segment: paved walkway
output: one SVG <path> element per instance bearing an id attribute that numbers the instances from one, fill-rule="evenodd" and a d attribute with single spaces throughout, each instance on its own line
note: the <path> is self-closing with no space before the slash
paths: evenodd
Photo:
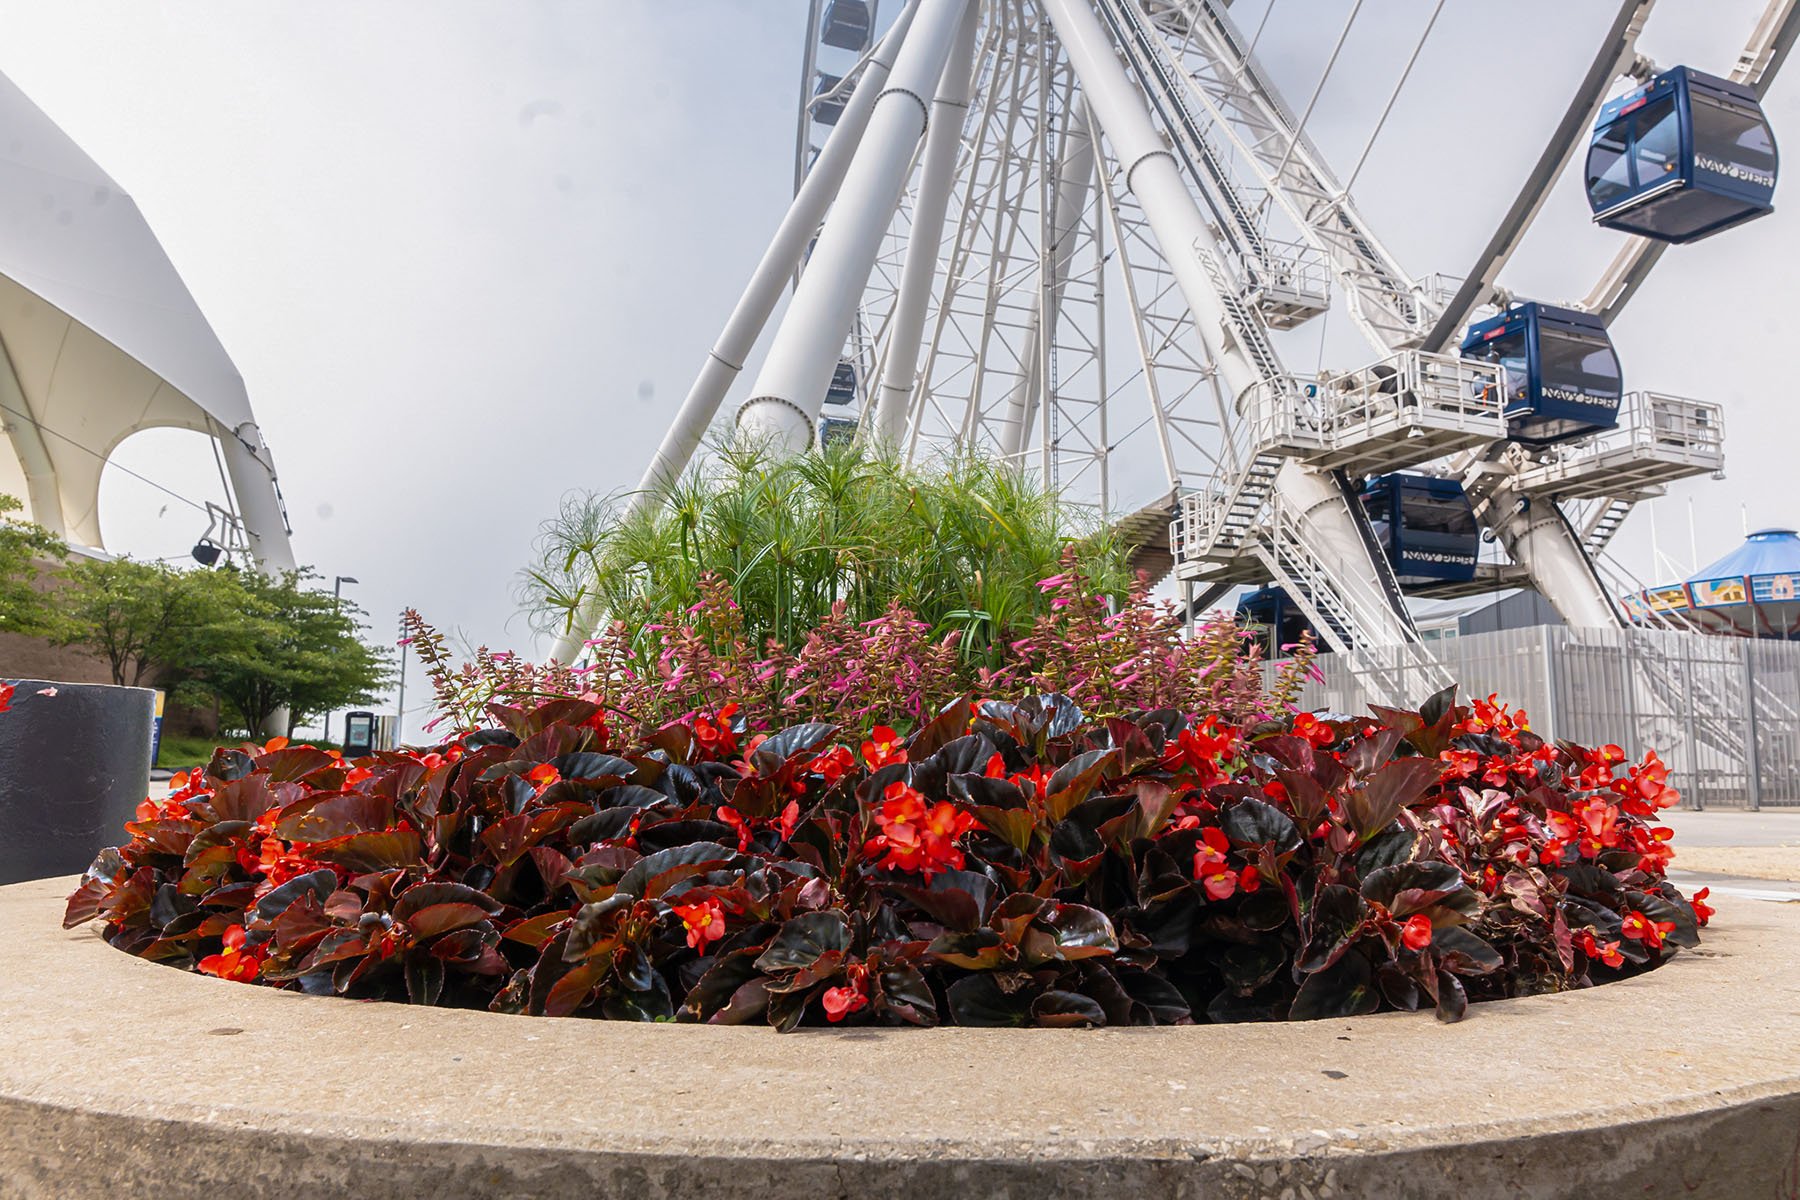
<path id="1" fill-rule="evenodd" d="M 1713 894 L 1782 902 L 1800 902 L 1800 809 L 1765 810 L 1758 812 L 1712 809 L 1698 812 L 1678 809 L 1660 815 L 1663 822 L 1675 830 L 1676 856 L 1669 876 L 1687 893 L 1709 886 Z"/>

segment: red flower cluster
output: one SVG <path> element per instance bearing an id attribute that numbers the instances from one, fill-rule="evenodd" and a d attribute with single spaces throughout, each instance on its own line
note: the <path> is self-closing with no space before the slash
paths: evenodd
<path id="1" fill-rule="evenodd" d="M 1217 826 L 1202 829 L 1202 840 L 1195 853 L 1194 866 L 1196 879 L 1200 881 L 1206 896 L 1211 900 L 1220 901 L 1228 899 L 1237 891 L 1240 881 L 1238 872 L 1227 866 L 1227 853 L 1231 846 L 1225 834 Z M 1252 871 L 1246 879 L 1258 878 Z"/>
<path id="2" fill-rule="evenodd" d="M 846 984 L 829 988 L 823 993 L 821 1003 L 829 1021 L 838 1023 L 851 1014 L 867 1007 L 869 1003 L 868 986 L 868 967 L 861 963 L 850 963 L 846 968 Z"/>
<path id="3" fill-rule="evenodd" d="M 724 908 L 717 899 L 709 897 L 691 905 L 672 905 L 671 910 L 684 927 L 687 944 L 693 949 L 705 953 L 710 944 L 723 938 L 726 933 L 726 922 Z"/>
<path id="4" fill-rule="evenodd" d="M 694 739 L 706 755 L 713 757 L 723 757 L 735 752 L 738 747 L 737 735 L 731 726 L 741 707 L 735 702 L 724 705 L 715 714 L 697 713 L 693 716 L 691 729 Z"/>
<path id="5" fill-rule="evenodd" d="M 905 762 L 907 757 L 903 739 L 890 726 L 878 725 L 872 731 L 870 738 L 862 743 L 861 754 L 864 761 L 872 770 L 896 763 Z"/>
<path id="6" fill-rule="evenodd" d="M 1228 775 L 1228 764 L 1239 752 L 1241 737 L 1236 729 L 1221 729 L 1216 718 L 1208 717 L 1198 727 L 1182 730 L 1167 747 L 1160 761 L 1160 767 L 1185 779 L 1191 779 L 1196 786 L 1209 787 L 1224 782 Z"/>
<path id="7" fill-rule="evenodd" d="M 721 805 L 716 812 L 717 819 L 732 828 L 737 835 L 739 852 L 748 851 L 753 843 L 756 830 L 762 828 L 774 830 L 782 841 L 791 838 L 798 823 L 800 815 L 799 801 L 790 801 L 776 819 L 748 818 L 729 805 Z"/>
<path id="8" fill-rule="evenodd" d="M 267 947 L 246 947 L 246 931 L 243 925 L 233 924 L 222 933 L 222 950 L 218 953 L 206 956 L 198 961 L 196 968 L 199 972 L 236 982 L 255 981 L 268 954 Z"/>
<path id="9" fill-rule="evenodd" d="M 916 872 L 928 878 L 945 869 L 961 869 L 965 863 L 963 852 L 955 845 L 958 838 L 978 828 L 978 821 L 946 800 L 929 805 L 924 795 L 898 780 L 885 788 L 882 801 L 873 818 L 882 832 L 865 843 L 864 854 L 872 856 L 886 853 L 878 865 L 885 869 Z"/>

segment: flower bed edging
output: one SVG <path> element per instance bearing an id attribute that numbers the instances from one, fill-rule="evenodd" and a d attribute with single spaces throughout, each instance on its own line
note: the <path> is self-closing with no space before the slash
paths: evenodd
<path id="1" fill-rule="evenodd" d="M 510 1020 L 478 1012 L 330 1002 L 168 970 L 109 949 L 88 929 L 60 933 L 55 919 L 72 879 L 0 888 L 0 926 L 17 932 L 10 972 L 0 978 L 0 1175 L 12 1196 L 285 1197 L 301 1192 L 396 1197 L 694 1198 L 749 1193 L 777 1200 L 833 1195 L 931 1200 L 972 1195 L 1216 1197 L 1405 1195 L 1410 1200 L 1627 1195 L 1649 1199 L 1776 1194 L 1800 1128 L 1800 1026 L 1770 1016 L 1800 1009 L 1800 907 L 1723 900 L 1719 930 L 1655 975 L 1589 991 L 1497 1002 L 1455 1027 L 1398 1013 L 1325 1022 L 1098 1031 L 884 1030 L 778 1037 L 754 1028 Z M 1607 1031 L 1647 1031 L 1627 1045 Z"/>

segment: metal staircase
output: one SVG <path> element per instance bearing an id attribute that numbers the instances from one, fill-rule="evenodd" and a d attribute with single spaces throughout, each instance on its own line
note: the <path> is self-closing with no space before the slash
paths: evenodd
<path id="1" fill-rule="evenodd" d="M 1398 588 L 1384 557 L 1377 556 L 1383 573 L 1375 580 L 1365 580 L 1351 572 L 1336 570 L 1312 550 L 1303 515 L 1289 513 L 1278 499 L 1271 504 L 1270 518 L 1260 530 L 1253 550 L 1271 577 L 1298 605 L 1312 627 L 1338 652 L 1346 655 L 1377 692 L 1396 702 L 1415 701 L 1452 683 L 1449 673 L 1420 646 L 1410 616 L 1403 619 L 1412 639 L 1396 645 L 1371 641 L 1367 633 L 1392 621 L 1390 595 L 1398 595 Z"/>
<path id="2" fill-rule="evenodd" d="M 1255 62 L 1219 0 L 1135 0 L 1175 62 L 1180 91 L 1211 118 L 1211 128 L 1221 134 L 1303 235 L 1329 260 L 1346 295 L 1352 317 L 1373 344 L 1390 350 L 1418 344 L 1437 316 L 1423 292 L 1373 234 L 1349 196 Z"/>
<path id="3" fill-rule="evenodd" d="M 1215 257 L 1203 247 L 1197 244 L 1190 248 L 1202 264 L 1228 315 L 1228 333 L 1253 366 L 1266 387 L 1276 387 L 1289 378 L 1280 362 L 1268 337 L 1262 315 L 1246 303 L 1236 280 L 1229 276 Z"/>
<path id="4" fill-rule="evenodd" d="M 1213 122 L 1195 110 L 1191 85 L 1181 64 L 1171 58 L 1166 40 L 1148 24 L 1142 5 L 1130 0 L 1105 0 L 1098 9 L 1113 31 L 1128 65 L 1146 85 L 1145 93 L 1172 140 L 1173 147 L 1234 250 L 1244 277 L 1242 296 L 1274 328 L 1291 329 L 1330 309 L 1330 273 L 1327 257 L 1315 247 L 1266 237 L 1263 218 L 1248 204 L 1207 130 Z"/>
<path id="5" fill-rule="evenodd" d="M 1596 557 L 1604 551 L 1635 507 L 1636 498 L 1605 498 L 1581 530 L 1582 545 L 1590 557 Z"/>

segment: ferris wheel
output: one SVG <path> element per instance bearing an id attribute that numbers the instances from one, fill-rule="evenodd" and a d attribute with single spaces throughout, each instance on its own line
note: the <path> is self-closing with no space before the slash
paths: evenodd
<path id="1" fill-rule="evenodd" d="M 972 447 L 1016 461 L 1117 527 L 1155 573 L 1173 572 L 1192 613 L 1243 584 L 1258 587 L 1246 603 L 1283 606 L 1333 649 L 1408 671 L 1406 692 L 1439 675 L 1408 612 L 1407 598 L 1533 586 L 1573 625 L 1623 624 L 1603 551 L 1633 505 L 1677 480 L 1721 469 L 1720 406 L 1644 390 L 1625 393 L 1607 328 L 1669 245 L 1702 239 L 1771 211 L 1778 160 L 1759 102 L 1800 29 L 1795 0 L 1771 0 L 1726 76 L 1648 62 L 1636 47 L 1656 0 L 1622 0 L 1551 139 L 1477 262 L 1460 277 L 1413 275 L 1386 247 L 1350 193 L 1362 162 L 1340 177 L 1305 131 L 1325 81 L 1298 107 L 1280 95 L 1221 0 L 887 0 L 811 0 L 804 46 L 793 202 L 632 502 L 653 505 L 688 462 L 752 351 L 766 350 L 735 419 L 738 432 L 794 450 L 839 437 L 884 444 L 909 458 Z M 1596 225 L 1628 235 L 1611 266 L 1580 305 L 1558 306 L 1504 292 L 1498 278 L 1560 176 L 1580 158 Z M 1280 337 L 1331 310 L 1336 295 L 1368 347 L 1364 359 L 1305 374 L 1283 360 Z M 1438 2 L 1382 111 L 1390 111 L 1444 4 Z M 1362 6 L 1357 0 L 1330 56 L 1328 75 Z M 583 630 L 572 629 L 557 656 L 572 659 Z M 1480 562 L 1483 536 L 1506 560 Z"/>

